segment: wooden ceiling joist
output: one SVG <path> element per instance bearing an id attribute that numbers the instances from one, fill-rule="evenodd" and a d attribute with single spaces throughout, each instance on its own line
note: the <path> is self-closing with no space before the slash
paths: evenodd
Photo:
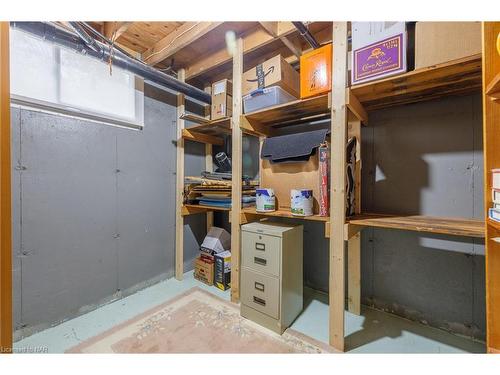
<path id="1" fill-rule="evenodd" d="M 278 35 L 279 29 L 279 22 L 259 22 L 262 27 L 272 36 L 275 38 L 279 38 L 286 47 L 299 59 L 302 53 L 286 36 L 282 36 Z"/>
<path id="2" fill-rule="evenodd" d="M 222 24 L 222 22 L 186 22 L 173 32 L 169 34 L 159 41 L 152 47 L 147 50 L 143 55 L 143 60 L 150 65 L 154 65 L 168 58 L 177 52 L 195 41 L 215 28 Z"/>
<path id="3" fill-rule="evenodd" d="M 262 27 L 258 27 L 252 30 L 245 35 L 242 36 L 243 42 L 244 54 L 249 53 L 270 43 L 276 40 L 276 38 L 285 37 L 297 30 L 296 29 L 291 22 L 277 22 L 275 28 L 277 31 L 276 37 L 272 35 L 267 30 Z M 195 63 L 186 68 L 186 80 L 192 79 L 204 73 L 205 72 L 230 62 L 232 57 L 225 47 L 217 51 L 204 56 L 197 59 Z"/>
<path id="4" fill-rule="evenodd" d="M 103 29 L 104 35 L 109 39 L 113 38 L 116 40 L 124 33 L 126 32 L 129 27 L 134 23 L 132 22 L 104 22 Z"/>

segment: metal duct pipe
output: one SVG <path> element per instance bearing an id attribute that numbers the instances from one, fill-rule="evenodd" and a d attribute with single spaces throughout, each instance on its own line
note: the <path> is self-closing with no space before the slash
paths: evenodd
<path id="1" fill-rule="evenodd" d="M 320 45 L 304 24 L 301 22 L 294 21 L 292 23 L 297 29 L 305 40 L 310 44 L 313 49 L 319 48 L 321 46 Z"/>
<path id="2" fill-rule="evenodd" d="M 86 45 L 94 51 L 100 54 L 102 54 L 102 50 L 94 38 L 90 37 L 86 32 L 78 23 L 79 22 L 68 22 L 68 23 L 77 35 L 84 41 Z"/>
<path id="3" fill-rule="evenodd" d="M 111 60 L 112 64 L 120 68 L 142 77 L 147 81 L 151 82 L 168 89 L 184 94 L 189 97 L 207 104 L 211 104 L 211 96 L 206 92 L 159 71 L 152 67 L 128 56 L 120 51 L 100 42 L 94 41 L 102 52 L 97 52 L 91 48 L 78 36 L 72 33 L 50 24 L 39 22 L 11 22 L 11 26 L 32 34 L 61 46 L 101 60 L 107 63 Z"/>

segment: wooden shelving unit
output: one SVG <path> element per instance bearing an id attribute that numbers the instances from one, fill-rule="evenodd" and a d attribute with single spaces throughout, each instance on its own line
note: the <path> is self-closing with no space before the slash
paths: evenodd
<path id="1" fill-rule="evenodd" d="M 233 117 L 214 122 L 182 113 L 180 119 L 198 124 L 181 130 L 180 138 L 207 144 L 207 155 L 213 144 L 220 144 L 227 135 L 231 135 L 233 169 L 232 184 L 232 204 L 231 210 L 187 204 L 180 207 L 181 216 L 216 211 L 230 212 L 232 257 L 231 298 L 235 303 L 239 300 L 240 286 L 240 225 L 250 221 L 263 220 L 276 217 L 316 222 L 325 224 L 325 237 L 329 238 L 329 328 L 330 345 L 341 351 L 345 350 L 344 335 L 344 302 L 348 299 L 348 311 L 360 314 L 361 248 L 360 231 L 366 227 L 374 227 L 480 238 L 494 229 L 490 222 L 464 218 L 433 217 L 413 215 L 361 214 L 361 124 L 368 124 L 369 111 L 377 109 L 470 93 L 481 89 L 482 55 L 473 56 L 369 83 L 348 87 L 347 81 L 348 31 L 348 22 L 334 22 L 332 26 L 332 41 L 335 46 L 332 75 L 334 85 L 330 93 L 306 100 L 299 100 L 253 112 L 243 114 L 242 101 L 242 80 L 244 52 L 243 39 L 237 39 L 232 59 L 233 99 Z M 345 218 L 345 173 L 346 154 L 341 152 L 332 153 L 331 174 L 330 217 L 296 217 L 287 212 L 257 213 L 254 207 L 241 208 L 242 146 L 242 134 L 249 134 L 261 138 L 275 135 L 281 128 L 316 121 L 330 119 L 331 149 L 341 150 L 345 149 L 348 137 L 356 136 L 358 140 L 356 155 L 356 216 Z M 496 94 L 497 82 L 489 92 L 493 98 Z M 344 254 L 346 240 L 348 244 L 348 257 Z M 347 297 L 344 287 L 348 278 Z M 494 233 L 498 234 L 497 226 Z"/>
<path id="2" fill-rule="evenodd" d="M 405 74 L 395 76 L 380 80 L 358 85 L 351 87 L 352 92 L 368 111 L 376 109 L 431 100 L 447 96 L 467 94 L 481 89 L 481 71 L 482 63 L 480 54 L 476 55 L 429 67 L 412 71 Z"/>
<path id="3" fill-rule="evenodd" d="M 470 93 L 481 90 L 482 64 L 482 55 L 478 54 L 446 63 L 412 71 L 407 73 L 363 84 L 352 86 L 350 92 L 367 112 L 374 110 Z M 348 270 L 349 286 L 348 295 L 349 306 L 355 306 L 351 311 L 356 310 L 360 303 L 360 287 L 361 281 L 360 262 L 361 257 L 359 252 L 360 242 L 360 232 L 363 228 L 372 227 L 420 232 L 434 233 L 475 238 L 485 238 L 485 221 L 466 218 L 436 217 L 413 215 L 361 214 L 361 211 L 356 215 L 345 220 L 344 233 L 344 239 L 348 241 Z"/>
<path id="4" fill-rule="evenodd" d="M 485 225 L 484 220 L 455 218 L 414 215 L 403 216 L 399 215 L 369 214 L 363 214 L 354 216 L 348 220 L 348 224 L 364 227 L 373 227 L 432 233 L 482 238 L 485 238 Z"/>
<path id="5" fill-rule="evenodd" d="M 486 227 L 486 237 L 485 241 L 486 253 L 486 311 L 487 333 L 487 350 L 491 353 L 500 353 L 500 244 L 492 239 L 500 236 L 500 224 L 488 218 L 487 209 L 492 207 L 492 198 L 491 191 L 492 185 L 491 170 L 500 167 L 500 101 L 491 99 L 497 96 L 499 86 L 500 68 L 500 57 L 496 50 L 496 39 L 500 32 L 500 22 L 483 22 L 483 57 L 484 61 L 483 78 L 483 133 L 484 155 L 484 169 L 485 175 L 484 188 Z"/>

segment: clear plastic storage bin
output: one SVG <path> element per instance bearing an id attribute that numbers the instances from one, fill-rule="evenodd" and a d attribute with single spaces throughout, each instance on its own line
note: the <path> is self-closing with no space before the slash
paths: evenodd
<path id="1" fill-rule="evenodd" d="M 248 113 L 262 109 L 272 106 L 282 104 L 296 100 L 296 98 L 278 86 L 271 87 L 257 90 L 243 97 L 243 105 L 244 113 Z"/>

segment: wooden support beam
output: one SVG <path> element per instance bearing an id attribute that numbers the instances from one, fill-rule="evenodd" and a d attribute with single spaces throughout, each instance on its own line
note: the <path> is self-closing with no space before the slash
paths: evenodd
<path id="1" fill-rule="evenodd" d="M 0 194 L 0 312 L 0 353 L 11 353 L 13 340 L 12 325 L 13 325 L 12 314 L 12 251 L 11 216 L 11 160 L 10 87 L 9 46 L 9 22 L 0 22 Z"/>
<path id="2" fill-rule="evenodd" d="M 269 34 L 275 38 L 279 38 L 284 45 L 298 58 L 300 58 L 302 51 L 297 48 L 286 36 L 282 36 L 278 35 L 279 27 L 278 29 L 279 23 L 280 22 L 259 22 L 260 24 Z"/>
<path id="3" fill-rule="evenodd" d="M 119 22 L 114 21 L 110 22 L 104 22 L 103 27 L 104 35 L 109 39 L 115 38 L 114 39 L 115 41 L 119 39 L 122 34 L 124 34 L 133 23 L 134 22 Z"/>
<path id="4" fill-rule="evenodd" d="M 348 311 L 359 316 L 361 312 L 361 232 L 359 232 L 348 240 Z"/>
<path id="5" fill-rule="evenodd" d="M 242 86 L 243 64 L 243 39 L 237 38 L 233 59 L 233 105 L 232 128 L 232 151 L 231 155 L 232 161 L 232 210 L 231 235 L 231 300 L 235 302 L 239 301 L 240 295 L 240 224 L 239 220 L 241 211 L 242 185 L 242 132 L 240 125 L 242 110 Z"/>
<path id="6" fill-rule="evenodd" d="M 361 103 L 359 101 L 350 88 L 346 88 L 346 94 L 347 100 L 346 104 L 351 112 L 355 115 L 358 120 L 365 125 L 369 124 L 368 123 L 368 114 Z"/>
<path id="7" fill-rule="evenodd" d="M 345 250 L 344 233 L 346 194 L 345 188 L 346 184 L 346 151 L 332 153 L 331 168 L 331 184 L 330 237 L 329 256 L 330 260 L 329 275 L 329 339 L 330 345 L 341 351 L 344 351 L 344 319 L 345 297 Z M 347 109 L 346 105 L 347 99 L 346 95 L 347 77 L 347 22 L 334 22 L 332 39 L 336 50 L 333 55 L 332 74 L 333 87 L 332 92 L 331 125 L 331 141 L 333 150 L 345 150 L 347 138 Z"/>
<path id="8" fill-rule="evenodd" d="M 176 223 L 175 260 L 176 265 L 175 274 L 177 280 L 182 280 L 184 271 L 184 245 L 184 220 L 181 211 L 183 207 L 184 174 L 184 145 L 183 130 L 185 126 L 185 122 L 181 117 L 185 112 L 185 98 L 183 94 L 177 94 L 177 129 L 176 166 Z M 185 81 L 185 72 L 183 68 L 178 71 L 178 80 Z"/>
<path id="9" fill-rule="evenodd" d="M 189 80 L 194 78 L 212 69 L 231 62 L 232 57 L 225 47 L 221 49 L 199 58 L 191 65 L 186 68 L 186 79 Z M 256 28 L 247 33 L 243 37 L 243 53 L 247 54 L 260 48 L 276 40 L 276 38 L 271 35 L 261 27 L 256 27 Z M 295 28 L 291 22 L 280 22 L 278 26 L 278 36 L 286 36 L 296 31 Z"/>
<path id="10" fill-rule="evenodd" d="M 222 24 L 222 22 L 186 22 L 173 32 L 169 34 L 159 41 L 152 47 L 143 53 L 143 61 L 150 65 L 154 65 L 168 58 L 185 47 L 194 42 L 215 28 Z"/>
<path id="11" fill-rule="evenodd" d="M 207 134 L 202 133 L 194 131 L 184 128 L 182 131 L 182 137 L 185 139 L 201 143 L 209 144 L 214 145 L 223 145 L 225 141 L 221 138 Z"/>

